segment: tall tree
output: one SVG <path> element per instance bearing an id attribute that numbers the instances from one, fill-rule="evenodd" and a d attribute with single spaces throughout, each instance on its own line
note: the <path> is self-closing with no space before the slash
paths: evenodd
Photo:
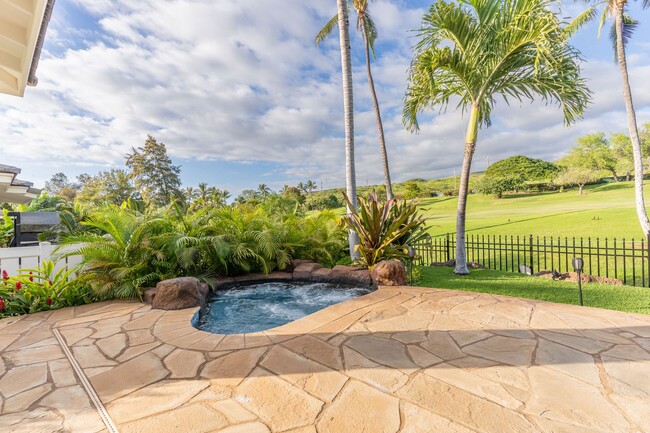
<path id="1" fill-rule="evenodd" d="M 454 272 L 458 274 L 469 274 L 466 261 L 465 226 L 468 189 L 471 165 L 480 126 L 489 127 L 492 113 L 498 95 L 506 101 L 539 98 L 547 102 L 559 102 L 563 110 L 565 123 L 571 123 L 581 116 L 590 98 L 590 93 L 580 75 L 579 53 L 568 43 L 563 24 L 551 10 L 552 0 L 462 0 L 453 3 L 437 0 L 424 17 L 410 70 L 402 120 L 411 131 L 418 130 L 417 115 L 422 111 L 435 108 L 445 111 L 451 98 L 464 110 L 470 112 L 466 133 L 459 191 L 456 227 L 456 266 Z"/>
<path id="2" fill-rule="evenodd" d="M 270 196 L 272 194 L 272 190 L 268 187 L 268 185 L 261 183 L 263 184 L 259 184 L 258 187 L 257 191 L 262 198 L 266 198 Z"/>
<path id="3" fill-rule="evenodd" d="M 305 183 L 305 187 L 307 190 L 307 192 L 311 193 L 318 188 L 315 182 L 311 180 L 309 180 Z"/>
<path id="4" fill-rule="evenodd" d="M 577 158 L 582 161 L 582 165 L 589 168 L 593 171 L 606 171 L 612 174 L 615 181 L 619 182 L 617 171 L 617 163 L 616 158 L 604 133 L 592 133 L 578 138 L 576 146 L 569 152 Z"/>
<path id="5" fill-rule="evenodd" d="M 129 173 L 122 169 L 112 169 L 109 171 L 103 171 L 94 176 L 84 175 L 80 175 L 77 179 L 82 186 L 77 198 L 78 202 L 90 204 L 99 205 L 108 203 L 118 205 L 130 199 L 138 199 L 139 197 L 133 183 Z"/>
<path id="6" fill-rule="evenodd" d="M 380 149 L 384 173 L 386 193 L 388 199 L 391 200 L 394 198 L 392 187 L 388 158 L 382 119 L 371 67 L 371 51 L 374 58 L 375 52 L 374 46 L 377 36 L 377 29 L 373 19 L 368 12 L 368 6 L 369 0 L 352 0 L 353 6 L 357 14 L 356 28 L 361 32 L 364 42 L 367 76 L 378 130 Z M 316 37 L 316 43 L 319 44 L 328 36 L 329 36 L 338 23 L 338 16 L 334 16 L 323 28 Z"/>
<path id="7" fill-rule="evenodd" d="M 159 206 L 169 205 L 172 200 L 182 201 L 183 197 L 181 192 L 180 167 L 173 164 L 167 153 L 165 145 L 149 135 L 146 140 L 144 146 L 133 150 L 132 154 L 127 154 L 126 165 L 130 170 L 130 174 L 136 187 L 143 199 L 148 205 Z"/>
<path id="8" fill-rule="evenodd" d="M 650 233 L 650 221 L 646 210 L 643 189 L 643 156 L 629 78 L 625 47 L 638 23 L 625 12 L 628 5 L 628 0 L 595 0 L 594 4 L 573 20 L 568 27 L 568 32 L 572 34 L 583 25 L 597 17 L 598 8 L 602 7 L 598 35 L 609 17 L 613 20 L 610 35 L 613 45 L 622 80 L 623 99 L 625 103 L 629 136 L 631 142 L 634 165 L 635 192 L 637 216 L 644 233 Z M 643 9 L 650 6 L 650 0 L 642 0 Z"/>
<path id="9" fill-rule="evenodd" d="M 356 213 L 358 205 L 357 194 L 355 165 L 354 152 L 354 123 L 353 100 L 352 72 L 350 46 L 348 9 L 347 0 L 337 0 L 337 11 L 336 20 L 339 30 L 339 40 L 342 70 L 342 74 L 344 113 L 345 148 L 346 162 L 346 191 L 349 201 L 347 208 L 347 214 L 350 216 Z M 359 243 L 359 238 L 355 230 L 349 229 L 349 242 L 350 256 L 352 260 L 358 259 L 359 255 L 356 250 Z M 335 24 L 331 24 L 332 28 Z"/>
<path id="10" fill-rule="evenodd" d="M 62 198 L 71 203 L 75 199 L 80 188 L 80 184 L 76 182 L 71 182 L 63 172 L 58 172 L 53 175 L 50 180 L 45 182 L 45 190 L 54 195 Z"/>

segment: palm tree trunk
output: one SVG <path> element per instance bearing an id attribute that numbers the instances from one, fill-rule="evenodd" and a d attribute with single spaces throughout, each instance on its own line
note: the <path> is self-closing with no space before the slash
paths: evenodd
<path id="1" fill-rule="evenodd" d="M 647 214 L 644 201 L 643 184 L 643 167 L 642 154 L 631 90 L 629 80 L 623 36 L 623 9 L 624 3 L 617 2 L 615 10 L 615 22 L 617 42 L 617 56 L 619 67 L 622 77 L 624 99 L 626 108 L 629 134 L 633 152 L 634 166 L 634 174 L 636 205 L 638 219 L 645 234 L 650 233 L 650 221 Z"/>
<path id="2" fill-rule="evenodd" d="M 347 0 L 337 0 L 338 16 L 338 22 L 340 38 L 340 46 L 342 70 L 345 128 L 346 168 L 346 192 L 353 207 L 353 210 L 348 206 L 348 215 L 357 210 L 356 174 L 355 172 L 354 149 L 354 134 L 353 101 L 352 74 L 350 50 L 349 27 Z M 359 244 L 359 238 L 356 232 L 350 229 L 349 236 L 350 257 L 353 261 L 360 256 L 355 250 L 355 246 Z"/>
<path id="3" fill-rule="evenodd" d="M 367 73 L 371 96 L 373 103 L 378 131 L 381 154 L 385 180 L 387 200 L 392 200 L 394 197 L 390 175 L 389 165 L 382 120 L 377 96 L 371 69 L 370 56 L 370 49 L 369 42 L 367 38 L 367 31 L 365 22 L 362 18 L 361 22 L 363 38 L 364 37 Z"/>
<path id="4" fill-rule="evenodd" d="M 466 209 L 470 173 L 472 160 L 475 149 L 478 131 L 479 110 L 478 106 L 473 105 L 471 111 L 469 123 L 467 129 L 465 143 L 464 156 L 461 171 L 458 200 L 456 231 L 456 263 L 454 273 L 462 275 L 469 274 L 467 263 L 467 259 L 465 239 L 465 231 Z"/>

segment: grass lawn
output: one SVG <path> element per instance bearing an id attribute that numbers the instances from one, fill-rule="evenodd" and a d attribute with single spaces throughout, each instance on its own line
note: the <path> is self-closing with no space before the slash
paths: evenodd
<path id="1" fill-rule="evenodd" d="M 525 276 L 520 274 L 488 270 L 472 270 L 470 274 L 466 276 L 454 275 L 451 267 L 421 267 L 421 279 L 417 286 L 445 289 L 459 290 L 517 297 L 569 304 L 579 304 L 578 292 L 576 283 L 562 282 L 539 278 Z M 596 307 L 629 312 L 650 314 L 650 289 L 627 286 L 614 286 L 589 283 L 583 285 L 583 299 L 586 306 Z"/>
<path id="2" fill-rule="evenodd" d="M 581 196 L 574 190 L 536 194 L 507 196 L 501 199 L 474 193 L 468 197 L 467 216 L 467 233 L 485 235 L 524 235 L 583 237 L 622 238 L 639 240 L 644 237 L 636 216 L 633 182 L 620 182 L 586 187 L 585 193 Z M 427 199 L 421 199 L 420 203 L 428 218 L 429 232 L 432 236 L 455 232 L 457 197 L 438 197 Z M 650 183 L 646 187 L 646 197 L 650 190 Z"/>

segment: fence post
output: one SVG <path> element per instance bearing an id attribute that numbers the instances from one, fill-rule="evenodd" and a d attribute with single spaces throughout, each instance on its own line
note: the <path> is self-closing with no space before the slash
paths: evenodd
<path id="1" fill-rule="evenodd" d="M 649 231 L 646 235 L 647 245 L 647 252 L 646 250 L 647 255 L 648 273 L 648 284 L 650 288 L 650 233 Z"/>
<path id="2" fill-rule="evenodd" d="M 49 242 L 40 242 L 39 245 L 39 267 L 45 261 L 50 260 L 52 253 L 52 244 Z"/>
<path id="3" fill-rule="evenodd" d="M 534 255 L 533 248 L 533 236 L 531 233 L 529 236 L 529 250 L 530 270 L 532 275 L 534 272 L 534 262 L 533 253 Z"/>
<path id="4" fill-rule="evenodd" d="M 446 261 L 448 262 L 451 260 L 450 255 L 450 236 L 448 232 L 446 235 Z"/>

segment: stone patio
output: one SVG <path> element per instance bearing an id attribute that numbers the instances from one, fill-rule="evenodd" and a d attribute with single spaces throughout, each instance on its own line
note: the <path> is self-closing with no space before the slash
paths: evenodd
<path id="1" fill-rule="evenodd" d="M 339 304 L 274 330 L 246 335 L 215 335 L 196 330 L 189 324 L 195 310 L 161 311 L 133 302 L 108 302 L 0 320 L 0 432 L 109 432 L 81 381 L 86 377 L 120 432 L 326 433 L 333 432 L 400 433 L 435 432 L 650 432 L 650 316 L 471 293 L 402 287 L 383 287 L 369 295 Z M 78 377 L 65 353 L 67 347 L 84 374 Z"/>

